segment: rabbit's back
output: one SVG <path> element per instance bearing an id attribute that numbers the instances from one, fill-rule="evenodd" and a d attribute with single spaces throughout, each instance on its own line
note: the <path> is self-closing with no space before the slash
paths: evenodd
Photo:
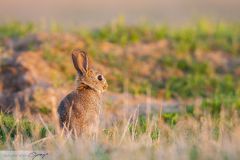
<path id="1" fill-rule="evenodd" d="M 74 101 L 75 94 L 74 91 L 70 93 L 60 102 L 60 103 L 58 107 L 58 111 L 60 123 L 61 128 L 62 127 L 64 127 L 64 123 L 67 127 L 69 124 L 68 124 L 70 121 L 69 116 L 70 108 L 72 108 Z"/>
<path id="2" fill-rule="evenodd" d="M 77 90 L 72 92 L 65 97 L 61 102 L 59 106 L 58 110 L 60 121 L 61 128 L 65 125 L 68 129 L 74 129 L 77 133 L 78 134 L 82 134 L 83 132 L 88 133 L 96 132 L 97 130 L 99 116 L 101 104 L 100 100 L 100 96 L 94 91 L 90 89 L 83 89 L 85 90 L 77 91 Z"/>

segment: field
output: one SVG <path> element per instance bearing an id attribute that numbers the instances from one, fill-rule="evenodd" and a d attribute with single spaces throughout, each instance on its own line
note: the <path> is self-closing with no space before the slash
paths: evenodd
<path id="1" fill-rule="evenodd" d="M 100 28 L 90 29 L 78 27 L 65 29 L 53 22 L 48 28 L 42 24 L 22 23 L 15 22 L 0 25 L 0 108 L 2 112 L 0 116 L 0 150 L 43 150 L 49 152 L 48 159 L 99 159 L 103 160 L 114 159 L 187 159 L 195 160 L 200 159 L 237 159 L 240 155 L 240 59 L 240 23 L 211 23 L 210 21 L 202 20 L 195 24 L 181 27 L 173 27 L 165 25 L 153 25 L 146 23 L 128 26 L 122 18 Z M 97 140 L 93 140 L 86 138 L 78 138 L 63 134 L 58 125 L 57 107 L 61 99 L 69 92 L 74 89 L 75 71 L 72 65 L 70 54 L 73 48 L 80 48 L 87 51 L 90 58 L 90 65 L 96 68 L 104 74 L 109 84 L 108 90 L 104 95 L 104 102 L 101 119 L 101 123 Z"/>

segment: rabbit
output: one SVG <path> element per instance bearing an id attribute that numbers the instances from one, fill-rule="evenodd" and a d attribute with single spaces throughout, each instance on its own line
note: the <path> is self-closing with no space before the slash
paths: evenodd
<path id="1" fill-rule="evenodd" d="M 83 135 L 93 136 L 97 134 L 99 123 L 99 118 L 102 102 L 102 93 L 107 90 L 108 85 L 106 80 L 102 74 L 97 71 L 93 69 L 88 67 L 88 58 L 86 52 L 79 49 L 74 49 L 72 52 L 72 61 L 75 68 L 77 72 L 76 85 L 76 89 L 67 95 L 60 103 L 58 107 L 58 112 L 60 124 L 60 127 L 69 130 L 67 131 L 72 131 L 73 134 L 78 136 Z"/>

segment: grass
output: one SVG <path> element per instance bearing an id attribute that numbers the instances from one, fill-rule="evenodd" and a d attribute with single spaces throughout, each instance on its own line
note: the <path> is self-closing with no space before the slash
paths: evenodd
<path id="1" fill-rule="evenodd" d="M 222 110 L 218 113 L 218 119 L 203 111 L 190 111 L 179 114 L 153 114 L 148 118 L 144 116 L 132 113 L 131 121 L 122 118 L 121 123 L 117 123 L 104 129 L 100 128 L 97 141 L 84 138 L 75 138 L 64 135 L 59 130 L 52 131 L 45 127 L 38 129 L 39 132 L 34 131 L 36 128 L 36 124 L 30 122 L 26 119 L 18 122 L 11 116 L 1 114 L 1 137 L 2 147 L 9 149 L 13 147 L 18 150 L 31 149 L 37 148 L 46 150 L 49 154 L 50 159 L 110 159 L 119 159 L 119 157 L 126 159 L 159 159 L 160 157 L 170 159 L 188 159 L 192 160 L 203 159 L 237 159 L 239 155 L 239 140 L 238 136 L 240 131 L 239 127 L 239 118 L 236 113 L 230 114 L 230 112 Z M 25 143 L 21 142 L 20 136 L 25 137 Z M 10 139 L 6 141 L 7 137 L 10 133 Z"/>
<path id="2" fill-rule="evenodd" d="M 4 39 L 5 38 L 16 38 L 26 36 L 27 34 L 34 33 L 35 29 L 35 28 L 34 24 L 30 23 L 24 24 L 17 22 L 11 22 L 13 23 L 8 23 L 4 25 L 1 25 L 0 28 L 0 40 Z"/>
<path id="3" fill-rule="evenodd" d="M 19 138 L 18 136 L 21 135 L 21 136 L 24 140 L 28 139 L 32 140 L 34 139 L 38 139 L 46 137 L 46 130 L 43 125 L 37 124 L 32 123 L 29 119 L 25 118 L 23 118 L 19 120 L 15 118 L 11 115 L 7 115 L 2 113 L 0 115 L 0 142 L 2 146 L 7 143 L 11 145 L 12 146 L 15 140 Z"/>
<path id="4" fill-rule="evenodd" d="M 239 28 L 239 24 L 227 24 L 223 23 L 215 24 L 209 22 L 205 20 L 200 21 L 193 27 L 188 27 L 177 29 L 173 29 L 167 26 L 155 26 L 148 24 L 142 24 L 135 26 L 127 26 L 123 20 L 119 20 L 104 27 L 96 30 L 88 34 L 91 38 L 100 41 L 107 41 L 118 44 L 122 45 L 126 45 L 130 43 L 136 43 L 142 41 L 154 41 L 163 39 L 167 39 L 171 42 L 174 49 L 175 50 L 180 53 L 194 52 L 198 48 L 209 50 L 221 50 L 235 54 L 239 53 L 239 35 L 240 33 Z"/>

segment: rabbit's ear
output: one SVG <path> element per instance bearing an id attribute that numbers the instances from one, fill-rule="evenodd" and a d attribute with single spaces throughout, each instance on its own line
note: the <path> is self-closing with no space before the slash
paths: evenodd
<path id="1" fill-rule="evenodd" d="M 72 52 L 72 58 L 74 66 L 77 71 L 81 76 L 85 75 L 88 69 L 88 60 L 87 56 L 85 52 L 79 49 L 74 49 Z"/>

